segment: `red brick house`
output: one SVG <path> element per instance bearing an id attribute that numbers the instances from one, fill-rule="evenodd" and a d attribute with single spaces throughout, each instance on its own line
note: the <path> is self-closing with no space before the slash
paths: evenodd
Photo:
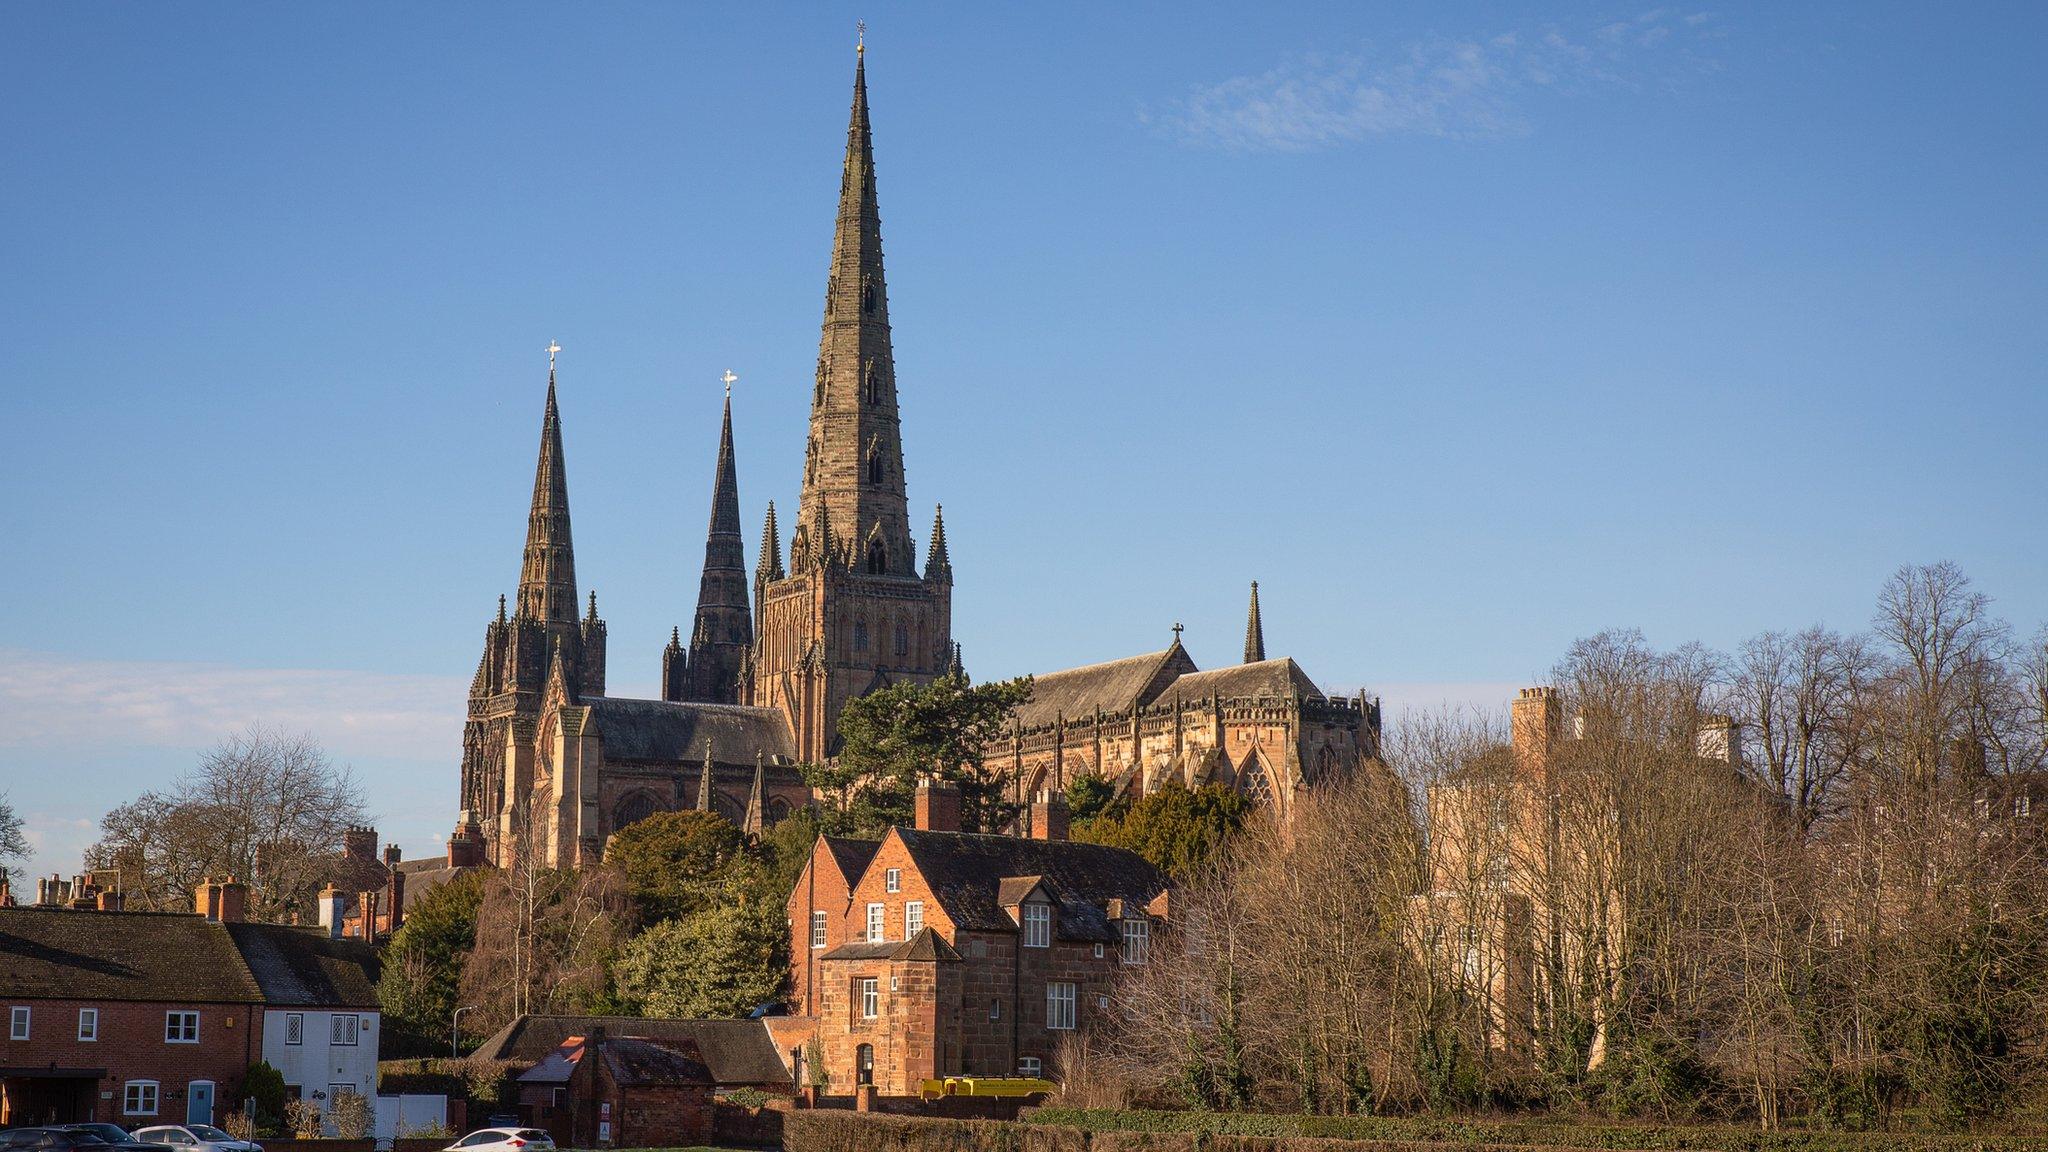
<path id="1" fill-rule="evenodd" d="M 690 1040 L 655 1041 L 640 1037 L 608 1036 L 600 1026 L 589 1037 L 573 1036 L 519 1079 L 522 1122 L 547 1129 L 560 1147 L 661 1147 L 708 1144 L 713 1134 L 713 1076 Z"/>
<path id="2" fill-rule="evenodd" d="M 196 915 L 20 907 L 0 911 L 0 1126 L 92 1120 L 127 1124 L 213 1122 L 217 1103 L 237 1099 L 242 1076 L 262 1051 L 262 995 L 256 981 L 221 924 Z"/>
<path id="3" fill-rule="evenodd" d="M 1034 838 L 959 833 L 959 794 L 946 785 L 920 787 L 915 828 L 892 828 L 851 878 L 843 896 L 829 883 L 805 883 L 866 850 L 846 852 L 822 840 L 789 902 L 793 966 L 800 974 L 798 1007 L 812 1020 L 829 1092 L 843 1094 L 870 1083 L 880 1096 L 913 1096 L 924 1079 L 956 1075 L 1055 1075 L 1059 1042 L 1105 1010 L 1119 969 L 1146 961 L 1153 927 L 1167 915 L 1168 880 L 1145 859 L 1123 849 L 1066 841 L 1064 805 L 1056 794 L 1041 795 L 1028 822 Z"/>

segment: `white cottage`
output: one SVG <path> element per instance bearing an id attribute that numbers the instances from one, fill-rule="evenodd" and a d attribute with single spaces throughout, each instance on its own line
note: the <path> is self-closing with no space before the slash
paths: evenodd
<path id="1" fill-rule="evenodd" d="M 289 1098 L 316 1100 L 328 1112 L 336 1095 L 350 1092 L 375 1100 L 381 1023 L 376 992 L 378 961 L 374 947 L 360 940 L 341 938 L 333 930 L 244 923 L 228 926 L 264 997 L 261 1058 L 282 1073 Z"/>

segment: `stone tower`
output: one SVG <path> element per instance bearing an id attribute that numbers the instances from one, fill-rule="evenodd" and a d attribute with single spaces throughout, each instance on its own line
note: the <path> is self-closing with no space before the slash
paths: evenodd
<path id="1" fill-rule="evenodd" d="M 581 697 L 604 693 L 606 624 L 596 615 L 595 593 L 591 593 L 588 615 L 579 620 L 565 465 L 553 363 L 551 358 L 542 432 L 515 611 L 507 618 L 505 597 L 500 596 L 497 617 L 487 626 L 484 649 L 470 692 L 464 732 L 460 826 L 481 831 L 489 860 L 500 862 L 500 847 L 515 834 L 533 779 L 533 736 L 550 670 L 559 661 L 569 688 Z"/>
<path id="2" fill-rule="evenodd" d="M 738 502 L 731 416 L 731 401 L 729 392 L 725 402 L 707 541 L 693 630 L 686 656 L 675 636 L 663 654 L 663 699 L 726 704 L 741 703 L 740 680 L 754 637 Z"/>
<path id="3" fill-rule="evenodd" d="M 921 575 L 910 531 L 863 55 L 859 52 L 796 523 L 786 575 L 768 566 L 780 546 L 771 520 L 764 533 L 755 646 L 746 677 L 749 703 L 782 708 L 789 717 L 800 757 L 818 762 L 836 751 L 836 720 L 845 700 L 897 681 L 926 682 L 941 674 L 953 656 L 950 629 L 951 570 L 940 547 Z"/>

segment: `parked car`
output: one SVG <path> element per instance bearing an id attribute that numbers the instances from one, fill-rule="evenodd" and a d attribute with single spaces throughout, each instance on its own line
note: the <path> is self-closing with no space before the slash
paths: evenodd
<path id="1" fill-rule="evenodd" d="M 97 1137 L 106 1144 L 123 1152 L 165 1152 L 168 1146 L 138 1140 L 125 1129 L 116 1124 L 104 1122 L 56 1124 L 49 1127 L 64 1131 L 88 1134 Z"/>
<path id="2" fill-rule="evenodd" d="M 463 1152 L 553 1152 L 555 1145 L 549 1132 L 532 1128 L 501 1127 L 482 1129 L 471 1133 L 454 1142 L 445 1152 L 456 1150 Z"/>
<path id="3" fill-rule="evenodd" d="M 219 1128 L 202 1124 L 152 1126 L 139 1129 L 132 1134 L 135 1140 L 170 1146 L 177 1152 L 263 1152 L 261 1146 L 253 1142 L 239 1140 Z"/>
<path id="4" fill-rule="evenodd" d="M 153 1145 L 132 1141 L 125 1132 L 121 1134 L 121 1142 L 113 1143 L 103 1139 L 96 1132 L 77 1130 L 85 1126 L 51 1126 L 14 1129 L 0 1132 L 0 1150 L 7 1152 L 121 1152 L 162 1152 Z"/>

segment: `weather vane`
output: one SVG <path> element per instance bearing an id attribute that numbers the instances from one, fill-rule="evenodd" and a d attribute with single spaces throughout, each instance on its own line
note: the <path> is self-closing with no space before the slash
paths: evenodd
<path id="1" fill-rule="evenodd" d="M 865 20 L 857 20 L 857 55 L 864 55 L 864 44 Z"/>
<path id="2" fill-rule="evenodd" d="M 725 385 L 725 394 L 727 399 L 730 399 L 732 388 L 732 384 L 740 378 L 728 368 L 721 378 Z"/>

